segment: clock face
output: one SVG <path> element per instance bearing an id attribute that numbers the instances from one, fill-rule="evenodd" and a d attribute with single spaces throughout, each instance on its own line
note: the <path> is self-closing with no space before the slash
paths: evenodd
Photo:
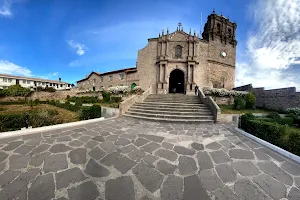
<path id="1" fill-rule="evenodd" d="M 224 52 L 221 52 L 221 56 L 224 57 L 228 56 L 227 55 L 226 52 L 222 51 Z"/>

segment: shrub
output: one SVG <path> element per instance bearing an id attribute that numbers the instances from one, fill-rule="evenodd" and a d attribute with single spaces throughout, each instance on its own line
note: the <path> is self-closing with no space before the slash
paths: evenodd
<path id="1" fill-rule="evenodd" d="M 105 91 L 102 91 L 101 93 L 103 98 L 103 102 L 109 102 L 110 100 L 111 95 Z"/>
<path id="2" fill-rule="evenodd" d="M 267 122 L 276 122 L 271 118 L 257 118 L 260 120 Z"/>
<path id="3" fill-rule="evenodd" d="M 240 110 L 244 109 L 245 107 L 246 102 L 245 101 L 242 97 L 236 97 L 235 96 L 234 101 L 233 109 Z"/>
<path id="4" fill-rule="evenodd" d="M 113 97 L 112 95 L 111 100 L 112 103 L 117 103 L 121 102 L 122 98 L 123 97 Z"/>
<path id="5" fill-rule="evenodd" d="M 11 131 L 21 129 L 21 128 L 26 126 L 26 119 L 24 114 L 9 114 L 7 115 L 0 115 L 0 132 Z"/>
<path id="6" fill-rule="evenodd" d="M 79 119 L 81 120 L 85 120 L 97 118 L 101 117 L 101 107 L 98 105 L 94 105 L 90 107 L 83 107 L 79 112 Z"/>
<path id="7" fill-rule="evenodd" d="M 50 93 L 56 92 L 56 89 L 52 87 L 46 87 L 42 90 L 46 92 L 52 92 Z"/>
<path id="8" fill-rule="evenodd" d="M 238 96 L 242 97 L 246 95 L 247 94 L 249 93 L 245 91 L 243 91 L 227 90 L 223 88 L 217 88 L 203 87 L 203 89 L 202 89 L 204 94 L 206 95 L 223 96 L 234 96 L 238 97 Z"/>
<path id="9" fill-rule="evenodd" d="M 66 100 L 70 99 L 70 95 L 67 95 Z"/>
<path id="10" fill-rule="evenodd" d="M 58 102 L 60 101 L 56 101 L 53 100 L 49 101 L 49 104 L 55 106 L 66 109 L 71 111 L 76 112 L 79 110 L 80 110 L 81 107 L 77 105 L 73 105 L 69 103 L 63 103 L 65 104 Z"/>
<path id="11" fill-rule="evenodd" d="M 300 116 L 300 108 L 298 107 L 294 107 L 296 108 L 289 108 L 285 110 L 289 113 L 290 113 L 294 114 L 298 116 Z"/>
<path id="12" fill-rule="evenodd" d="M 36 89 L 36 91 L 43 91 L 43 88 L 40 86 L 39 85 Z"/>
<path id="13" fill-rule="evenodd" d="M 123 94 L 128 93 L 128 86 L 115 86 L 113 87 L 109 87 L 107 91 L 112 94 Z"/>
<path id="14" fill-rule="evenodd" d="M 265 117 L 273 119 L 274 121 L 279 122 L 281 121 L 281 118 L 278 112 L 272 112 L 270 113 Z"/>
<path id="15" fill-rule="evenodd" d="M 6 89 L 5 89 L 2 91 L 5 97 L 6 96 L 22 96 L 24 97 L 29 95 L 30 93 L 30 89 L 28 88 L 24 88 L 19 85 L 13 85 L 11 86 L 10 86 Z"/>
<path id="16" fill-rule="evenodd" d="M 283 117 L 285 118 L 281 118 L 280 123 L 281 124 L 283 125 L 287 125 L 292 126 L 294 121 L 293 118 L 289 117 Z"/>
<path id="17" fill-rule="evenodd" d="M 89 103 L 97 103 L 99 100 L 97 96 L 88 96 L 76 97 L 75 96 L 67 98 L 67 101 L 72 102 Z"/>
<path id="18" fill-rule="evenodd" d="M 253 109 L 255 105 L 256 101 L 256 98 L 254 94 L 252 93 L 254 92 L 248 92 L 250 93 L 246 94 L 244 98 L 246 103 L 245 106 L 245 107 L 249 109 Z"/>
<path id="19" fill-rule="evenodd" d="M 293 153 L 299 156 L 300 154 L 300 130 L 285 125 L 281 125 L 277 123 L 271 122 L 266 122 L 258 119 L 243 115 L 241 118 L 241 128 L 247 132 L 264 140 Z"/>

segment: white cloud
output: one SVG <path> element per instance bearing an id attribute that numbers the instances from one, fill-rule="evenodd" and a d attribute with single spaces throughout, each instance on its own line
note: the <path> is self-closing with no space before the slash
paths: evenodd
<path id="1" fill-rule="evenodd" d="M 17 65 L 6 60 L 0 60 L 0 73 L 5 74 L 19 75 L 24 76 L 33 76 L 31 70 L 28 69 L 28 68 Z"/>
<path id="2" fill-rule="evenodd" d="M 11 10 L 11 1 L 7 0 L 3 0 L 2 6 L 0 3 L 1 7 L 0 8 L 0 15 L 4 16 L 5 17 L 9 17 L 13 16 L 13 14 Z"/>
<path id="3" fill-rule="evenodd" d="M 73 67 L 80 66 L 80 62 L 77 60 L 73 60 L 75 61 L 71 61 L 69 64 L 70 67 Z"/>
<path id="4" fill-rule="evenodd" d="M 246 52 L 249 58 L 249 62 L 242 61 L 237 63 L 237 72 L 236 85 L 238 86 L 244 84 L 252 83 L 255 87 L 276 88 L 294 86 L 300 86 L 299 78 L 297 81 L 297 75 L 288 72 L 291 65 L 299 65 L 300 51 L 300 0 L 257 0 L 257 3 L 249 7 L 255 23 L 255 32 L 250 33 L 247 42 L 247 50 Z"/>
<path id="5" fill-rule="evenodd" d="M 68 43 L 70 46 L 71 47 L 75 49 L 76 49 L 76 50 L 77 55 L 80 55 L 81 56 L 85 54 L 85 50 L 86 48 L 84 44 L 79 43 L 72 41 L 74 40 L 69 40 Z"/>
<path id="6" fill-rule="evenodd" d="M 59 73 L 57 72 L 55 72 L 50 75 L 54 77 L 57 76 L 58 76 Z"/>

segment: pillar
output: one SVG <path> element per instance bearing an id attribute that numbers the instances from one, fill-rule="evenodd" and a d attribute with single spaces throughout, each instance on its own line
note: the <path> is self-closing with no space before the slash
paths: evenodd
<path id="1" fill-rule="evenodd" d="M 168 43 L 166 42 L 165 55 L 168 56 Z"/>

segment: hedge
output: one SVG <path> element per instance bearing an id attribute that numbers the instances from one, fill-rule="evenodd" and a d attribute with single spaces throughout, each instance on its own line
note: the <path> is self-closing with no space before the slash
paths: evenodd
<path id="1" fill-rule="evenodd" d="M 82 107 L 77 104 L 73 105 L 68 102 L 64 103 L 61 103 L 58 101 L 51 100 L 50 102 L 49 100 L 49 104 L 52 105 L 62 108 L 75 112 L 79 111 L 81 108 Z"/>
<path id="2" fill-rule="evenodd" d="M 101 117 L 101 107 L 98 105 L 94 105 L 90 107 L 83 107 L 79 112 L 79 119 L 82 120 L 86 120 L 90 119 L 99 118 Z"/>
<path id="3" fill-rule="evenodd" d="M 285 125 L 281 125 L 277 123 L 273 122 L 267 122 L 254 117 L 252 114 L 246 114 L 241 117 L 241 128 L 247 132 L 255 136 L 273 144 L 299 156 L 300 156 L 300 129 L 292 128 Z"/>
<path id="4" fill-rule="evenodd" d="M 67 98 L 67 101 L 72 102 L 78 103 L 77 102 L 82 104 L 83 103 L 95 103 L 99 102 L 99 100 L 97 96 L 89 96 L 75 97 L 76 96 Z"/>
<path id="5" fill-rule="evenodd" d="M 28 114 L 28 122 L 29 126 L 35 127 L 39 127 L 53 125 L 57 124 L 62 123 L 58 116 L 58 112 L 54 110 L 50 109 L 38 109 L 40 110 L 33 111 L 29 113 Z M 0 115 L 0 132 L 9 131 L 19 130 L 24 127 L 26 126 L 26 113 L 22 113 L 20 114 L 12 114 Z"/>

